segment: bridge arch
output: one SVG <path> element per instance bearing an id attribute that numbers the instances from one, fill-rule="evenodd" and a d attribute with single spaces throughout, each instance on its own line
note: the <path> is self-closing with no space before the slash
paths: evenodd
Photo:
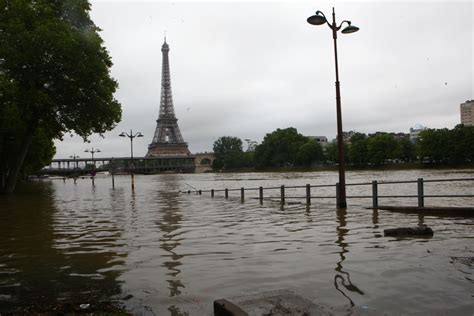
<path id="1" fill-rule="evenodd" d="M 205 153 L 196 153 L 195 156 L 195 161 L 196 173 L 200 173 L 212 170 L 212 163 L 214 162 L 215 158 L 213 153 L 203 152 Z"/>

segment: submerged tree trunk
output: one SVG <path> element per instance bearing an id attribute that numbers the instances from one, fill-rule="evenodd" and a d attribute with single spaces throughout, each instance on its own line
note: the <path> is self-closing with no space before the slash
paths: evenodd
<path id="1" fill-rule="evenodd" d="M 26 156 L 32 143 L 33 137 L 35 133 L 36 129 L 38 125 L 37 121 L 30 124 L 29 125 L 23 138 L 19 153 L 18 153 L 14 163 L 6 179 L 5 187 L 3 192 L 6 194 L 13 194 L 17 181 L 19 173 L 23 165 Z"/>

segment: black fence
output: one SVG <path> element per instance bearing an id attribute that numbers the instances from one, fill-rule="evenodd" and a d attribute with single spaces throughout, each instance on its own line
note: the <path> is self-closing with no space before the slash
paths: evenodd
<path id="1" fill-rule="evenodd" d="M 376 181 L 361 183 L 352 183 L 346 184 L 347 187 L 364 186 L 371 186 L 371 195 L 347 195 L 346 199 L 372 199 L 372 208 L 378 208 L 380 199 L 416 198 L 418 207 L 425 207 L 425 198 L 473 198 L 474 194 L 425 194 L 424 185 L 426 183 L 459 182 L 469 181 L 474 182 L 474 178 L 437 179 L 424 180 L 422 177 L 416 180 L 406 181 Z M 319 185 L 311 185 L 309 184 L 297 186 L 286 186 L 284 185 L 272 187 L 232 188 L 201 190 L 189 190 L 183 193 L 189 194 L 194 193 L 198 195 L 209 194 L 213 199 L 217 194 L 223 195 L 227 200 L 232 192 L 239 192 L 241 202 L 245 201 L 245 193 L 251 191 L 258 191 L 258 199 L 261 204 L 266 197 L 265 193 L 279 191 L 278 199 L 283 206 L 287 199 L 304 199 L 309 206 L 312 200 L 319 199 L 333 199 L 337 202 L 339 185 L 337 184 Z M 417 190 L 415 194 L 393 195 L 389 194 L 379 195 L 379 187 L 387 185 L 395 185 L 416 184 Z M 315 194 L 314 188 L 334 188 L 335 195 L 321 195 Z M 295 189 L 299 192 L 304 190 L 303 194 L 295 196 L 286 194 L 288 189 Z M 272 199 L 277 198 L 273 194 Z"/>

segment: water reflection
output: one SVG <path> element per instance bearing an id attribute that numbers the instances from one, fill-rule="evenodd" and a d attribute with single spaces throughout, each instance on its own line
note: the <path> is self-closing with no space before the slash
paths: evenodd
<path id="1" fill-rule="evenodd" d="M 113 268 L 121 254 L 117 254 L 109 245 L 117 244 L 121 233 L 115 225 L 105 227 L 90 217 L 82 210 L 74 205 L 74 197 L 67 203 L 58 203 L 55 190 L 49 185 L 41 184 L 29 185 L 30 191 L 25 194 L 19 192 L 13 197 L 0 197 L 0 221 L 2 225 L 0 232 L 0 313 L 30 306 L 31 311 L 49 309 L 59 304 L 94 302 L 108 300 L 122 291 L 117 279 L 120 273 Z"/>
<path id="2" fill-rule="evenodd" d="M 172 316 L 188 316 L 189 314 L 190 313 L 184 312 L 182 312 L 179 308 L 174 305 L 173 305 L 172 306 L 168 308 L 168 310 Z"/>
<path id="3" fill-rule="evenodd" d="M 420 226 L 424 226 L 425 222 L 424 224 L 424 215 L 420 214 L 418 214 L 418 225 Z"/>
<path id="4" fill-rule="evenodd" d="M 160 209 L 162 216 L 161 221 L 157 223 L 163 234 L 160 239 L 160 248 L 164 250 L 167 254 L 163 255 L 166 259 L 162 266 L 164 266 L 169 271 L 165 274 L 171 277 L 167 279 L 169 291 L 169 296 L 172 297 L 180 295 L 185 286 L 179 278 L 181 272 L 180 267 L 182 264 L 181 259 L 185 256 L 178 254 L 177 248 L 181 245 L 181 232 L 179 231 L 181 227 L 182 215 L 179 206 L 178 192 L 179 186 L 176 182 L 174 175 L 169 175 L 165 180 L 168 188 L 157 191 L 161 205 Z"/>
<path id="5" fill-rule="evenodd" d="M 340 286 L 351 292 L 355 292 L 364 296 L 364 292 L 355 285 L 351 281 L 349 273 L 343 270 L 343 266 L 342 263 L 346 260 L 345 254 L 349 252 L 348 248 L 348 244 L 345 240 L 345 237 L 349 231 L 346 227 L 347 223 L 346 221 L 347 209 L 339 209 L 336 211 L 337 219 L 337 225 L 336 229 L 338 238 L 337 237 L 336 243 L 340 248 L 339 257 L 340 255 L 340 260 L 336 264 L 335 272 L 337 272 L 334 278 L 334 286 L 342 295 L 348 299 L 352 308 L 355 304 L 350 297 Z"/>
<path id="6" fill-rule="evenodd" d="M 379 218 L 379 216 L 378 209 L 374 208 L 373 211 L 372 218 L 372 222 L 374 226 L 374 228 L 378 228 Z"/>

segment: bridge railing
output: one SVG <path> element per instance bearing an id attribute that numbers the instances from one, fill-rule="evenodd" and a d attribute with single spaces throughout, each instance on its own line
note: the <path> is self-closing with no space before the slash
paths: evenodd
<path id="1" fill-rule="evenodd" d="M 135 157 L 132 162 L 131 157 L 109 158 L 96 158 L 95 160 L 84 158 L 74 160 L 72 159 L 57 159 L 52 161 L 51 165 L 42 169 L 38 174 L 59 173 L 69 174 L 71 173 L 78 172 L 83 173 L 89 171 L 129 172 L 131 168 L 135 171 L 148 171 L 187 168 L 185 169 L 194 168 L 194 157 L 190 156 L 180 157 L 170 156 L 168 157 Z"/>
<path id="2" fill-rule="evenodd" d="M 372 208 L 378 208 L 380 199 L 417 199 L 417 207 L 425 207 L 425 198 L 474 198 L 474 194 L 425 194 L 425 183 L 463 182 L 474 182 L 474 178 L 433 179 L 427 179 L 419 178 L 416 180 L 392 181 L 376 181 L 346 184 L 347 187 L 369 187 L 370 194 L 361 194 L 347 195 L 346 199 L 371 199 Z M 189 194 L 194 193 L 198 195 L 209 194 L 212 199 L 218 194 L 223 194 L 226 199 L 234 192 L 238 192 L 241 202 L 245 202 L 246 192 L 258 191 L 258 199 L 262 204 L 265 199 L 279 200 L 282 205 L 285 204 L 287 199 L 304 199 L 309 206 L 312 200 L 319 199 L 331 199 L 338 200 L 338 183 L 335 184 L 323 184 L 313 185 L 309 184 L 303 185 L 290 186 L 280 185 L 282 186 L 239 188 L 209 189 L 203 190 L 190 190 L 182 192 Z M 416 184 L 416 192 L 409 194 L 379 194 L 379 188 L 390 185 L 405 185 L 407 184 Z M 315 194 L 314 188 L 329 188 L 329 194 L 327 194 L 328 190 L 323 190 L 326 194 Z M 298 195 L 288 195 L 288 190 L 299 193 Z"/>

